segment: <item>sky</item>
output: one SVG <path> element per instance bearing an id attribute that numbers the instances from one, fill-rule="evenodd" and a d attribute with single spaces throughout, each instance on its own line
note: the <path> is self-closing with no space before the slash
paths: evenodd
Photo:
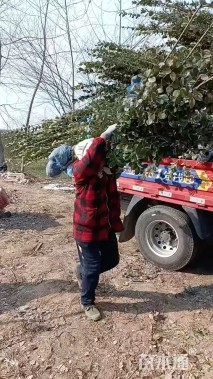
<path id="1" fill-rule="evenodd" d="M 133 6 L 131 0 L 67 0 L 69 8 L 69 22 L 71 33 L 73 46 L 76 78 L 75 79 L 76 83 L 85 79 L 77 71 L 80 62 L 87 58 L 87 50 L 92 48 L 100 41 L 108 41 L 119 42 L 119 37 L 120 7 L 123 11 L 130 12 L 137 12 L 137 8 Z M 9 64 L 5 64 L 0 83 L 0 129 L 20 127 L 26 122 L 27 113 L 36 81 L 32 74 L 32 83 L 28 84 L 31 67 L 20 60 L 20 55 L 24 57 L 28 48 L 26 48 L 22 40 L 22 44 L 18 45 L 18 52 L 12 44 L 9 54 Z M 12 0 L 12 4 L 16 2 L 16 12 L 13 8 L 5 15 L 5 19 L 0 19 L 0 39 L 2 34 L 1 29 L 10 28 L 8 29 L 13 35 L 13 40 L 24 36 L 39 37 L 42 43 L 42 32 L 40 26 L 40 16 L 39 12 L 43 12 L 45 5 L 45 0 Z M 68 41 L 64 33 L 65 23 L 63 17 L 63 13 L 60 7 L 66 0 L 53 0 L 49 0 L 54 2 L 49 6 L 49 13 L 47 23 L 47 28 L 48 46 L 49 52 L 57 58 L 57 63 L 66 80 L 71 83 L 71 71 L 69 48 Z M 36 96 L 30 121 L 31 124 L 37 124 L 45 119 L 52 118 L 58 115 L 56 109 L 50 104 L 48 96 L 40 91 L 38 91 Z M 134 45 L 138 40 L 136 33 L 131 30 L 122 28 L 120 37 L 121 43 L 126 44 Z M 122 26 L 129 26 L 134 27 L 135 21 L 131 18 L 121 18 Z M 8 39 L 6 35 L 3 53 L 8 53 L 7 46 Z M 30 62 L 34 64 L 37 59 L 33 52 Z M 54 46 L 51 43 L 52 36 L 56 36 Z M 36 43 L 35 47 L 39 49 L 40 42 Z M 38 68 L 41 62 L 38 59 Z"/>

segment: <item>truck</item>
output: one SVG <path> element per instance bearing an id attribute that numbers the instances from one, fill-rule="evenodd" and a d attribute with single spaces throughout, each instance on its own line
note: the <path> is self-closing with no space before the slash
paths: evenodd
<path id="1" fill-rule="evenodd" d="M 130 169 L 125 169 L 117 181 L 118 190 L 120 194 L 122 210 L 125 212 L 124 221 L 124 231 L 120 234 L 119 241 L 122 243 L 130 240 L 135 236 L 139 249 L 145 259 L 162 268 L 175 271 L 183 268 L 191 263 L 197 255 L 203 242 L 211 236 L 213 223 L 213 163 L 210 162 L 204 163 L 194 160 L 190 160 L 170 158 L 164 158 L 157 167 L 151 164 L 147 164 L 142 174 L 137 175 Z"/>

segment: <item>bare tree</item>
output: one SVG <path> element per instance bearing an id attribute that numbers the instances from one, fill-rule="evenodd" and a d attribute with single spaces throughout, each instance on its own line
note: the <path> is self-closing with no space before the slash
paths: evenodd
<path id="1" fill-rule="evenodd" d="M 94 47 L 97 42 L 104 39 L 122 42 L 133 32 L 123 29 L 125 22 L 121 22 L 121 9 L 129 2 L 125 0 L 115 0 L 113 11 L 108 7 L 108 3 L 102 0 L 101 6 L 90 0 L 0 0 L 0 98 L 3 93 L 5 106 L 1 108 L 0 125 L 23 125 L 23 119 L 27 119 L 25 124 L 28 128 L 31 122 L 35 122 L 36 113 L 40 113 L 40 121 L 46 106 L 53 116 L 60 115 L 75 109 L 78 96 L 82 94 L 75 89 L 78 82 L 90 83 L 93 78 L 88 74 L 86 78 L 78 72 L 79 63 L 88 59 L 88 50 Z M 29 101 L 29 93 L 32 94 Z M 108 33 L 110 27 L 112 32 Z"/>
<path id="2" fill-rule="evenodd" d="M 73 111 L 75 107 L 75 70 L 73 53 L 72 38 L 71 39 L 70 26 L 68 9 L 67 0 L 64 0 L 64 5 L 66 24 L 66 28 L 69 45 L 71 61 L 72 69 L 72 107 Z"/>
<path id="3" fill-rule="evenodd" d="M 43 23 L 42 16 L 42 12 L 40 7 L 40 10 L 41 20 L 43 35 L 43 44 L 44 44 L 43 48 L 42 61 L 40 69 L 40 72 L 37 84 L 36 85 L 31 99 L 27 117 L 26 126 L 27 130 L 28 129 L 33 105 L 35 98 L 36 95 L 42 80 L 44 70 L 46 55 L 47 42 L 46 33 L 47 20 L 49 4 L 49 0 L 47 0 L 46 5 L 46 7 L 44 15 L 44 21 Z"/>

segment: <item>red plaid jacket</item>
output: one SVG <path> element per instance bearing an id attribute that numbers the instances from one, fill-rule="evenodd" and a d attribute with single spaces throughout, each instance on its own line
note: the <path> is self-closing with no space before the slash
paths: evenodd
<path id="1" fill-rule="evenodd" d="M 73 165 L 73 172 L 76 189 L 76 195 L 73 220 L 74 221 L 73 230 L 75 240 L 82 242 L 94 242 L 108 239 L 110 229 L 116 232 L 120 232 L 124 229 L 120 217 L 120 201 L 116 183 L 116 179 L 114 174 L 108 175 L 103 173 L 102 177 L 97 176 L 104 166 L 106 155 L 106 143 L 104 139 L 100 137 L 94 139 L 92 144 L 87 151 L 84 157 L 80 160 L 75 161 Z"/>

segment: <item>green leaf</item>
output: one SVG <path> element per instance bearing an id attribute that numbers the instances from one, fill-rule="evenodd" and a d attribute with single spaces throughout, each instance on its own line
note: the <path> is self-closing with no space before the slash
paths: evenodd
<path id="1" fill-rule="evenodd" d="M 174 82 L 176 79 L 176 75 L 173 71 L 170 75 L 171 80 Z"/>
<path id="2" fill-rule="evenodd" d="M 160 95 L 161 94 L 164 92 L 163 89 L 164 88 L 158 88 L 157 91 Z"/>
<path id="3" fill-rule="evenodd" d="M 191 76 L 191 71 L 187 70 L 185 71 L 184 71 L 182 75 L 184 77 L 182 78 L 187 78 Z"/>
<path id="4" fill-rule="evenodd" d="M 171 69 L 170 68 L 166 68 L 160 71 L 161 76 L 166 76 L 170 74 L 171 73 Z"/>
<path id="5" fill-rule="evenodd" d="M 189 106 L 191 109 L 194 108 L 195 104 L 196 103 L 194 98 L 192 96 L 189 101 Z"/>
<path id="6" fill-rule="evenodd" d="M 179 96 L 175 99 L 175 105 L 177 105 L 181 103 L 182 102 L 182 98 L 183 97 Z M 176 111 L 175 110 L 175 112 L 176 112 Z"/>
<path id="7" fill-rule="evenodd" d="M 155 83 L 156 81 L 156 77 L 150 77 L 149 79 L 148 77 L 148 81 L 151 83 Z"/>
<path id="8" fill-rule="evenodd" d="M 203 101 L 203 94 L 202 93 L 197 91 L 193 91 L 193 96 L 195 100 L 199 101 Z"/>
<path id="9" fill-rule="evenodd" d="M 166 91 L 168 95 L 172 93 L 173 91 L 173 87 L 172 86 L 168 86 L 166 89 Z"/>
<path id="10" fill-rule="evenodd" d="M 165 112 L 163 111 L 158 113 L 158 118 L 162 120 L 167 118 L 167 116 Z"/>
<path id="11" fill-rule="evenodd" d="M 180 91 L 180 95 L 182 98 L 186 97 L 187 93 L 187 92 L 186 88 L 181 88 Z"/>
<path id="12" fill-rule="evenodd" d="M 153 123 L 155 120 L 155 113 L 149 113 L 148 116 L 147 125 L 149 125 L 153 124 Z"/>
<path id="13" fill-rule="evenodd" d="M 203 58 L 207 59 L 212 57 L 212 55 L 211 51 L 206 49 L 206 50 L 203 51 Z"/>
<path id="14" fill-rule="evenodd" d="M 209 79 L 209 76 L 205 74 L 201 74 L 203 75 L 200 75 L 200 79 L 203 81 L 205 81 Z"/>
<path id="15" fill-rule="evenodd" d="M 169 67 L 173 66 L 174 62 L 174 60 L 173 59 L 169 59 L 168 58 L 167 63 Z"/>
<path id="16" fill-rule="evenodd" d="M 180 94 L 180 90 L 175 90 L 173 93 L 173 97 L 176 99 Z"/>
<path id="17" fill-rule="evenodd" d="M 153 70 L 149 69 L 147 70 L 146 70 L 145 74 L 147 78 L 149 77 L 152 71 Z"/>
<path id="18" fill-rule="evenodd" d="M 160 104 L 162 104 L 167 103 L 169 99 L 167 95 L 166 94 L 162 94 L 161 96 L 160 94 L 158 99 L 160 100 L 158 100 Z"/>
<path id="19" fill-rule="evenodd" d="M 161 68 L 165 66 L 165 63 L 164 62 L 160 62 L 158 66 Z"/>

